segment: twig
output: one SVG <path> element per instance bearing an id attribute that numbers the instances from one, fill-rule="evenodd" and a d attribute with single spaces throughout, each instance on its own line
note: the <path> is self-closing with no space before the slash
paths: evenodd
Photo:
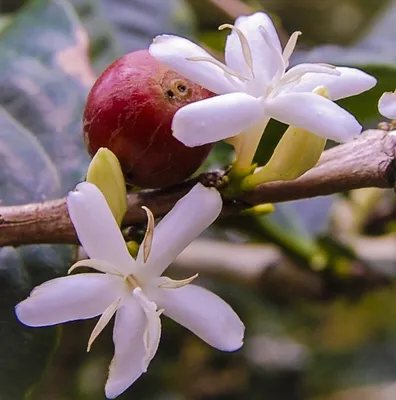
<path id="1" fill-rule="evenodd" d="M 247 206 L 270 202 L 278 202 L 326 195 L 365 187 L 394 188 L 396 180 L 396 134 L 377 130 L 371 130 L 365 132 L 359 139 L 324 152 L 317 166 L 296 180 L 274 182 L 262 185 L 237 199 L 225 200 L 224 213 L 233 213 Z M 67 212 L 65 198 L 41 203 L 0 207 L 0 246 L 40 243 L 77 243 L 77 238 Z M 128 211 L 123 222 L 124 227 L 145 221 L 145 213 L 141 208 L 142 204 L 149 207 L 157 218 L 166 214 L 181 197 L 198 181 L 208 185 L 223 175 L 222 171 L 205 173 L 196 178 L 191 179 L 175 187 L 159 190 L 144 191 L 128 195 Z"/>

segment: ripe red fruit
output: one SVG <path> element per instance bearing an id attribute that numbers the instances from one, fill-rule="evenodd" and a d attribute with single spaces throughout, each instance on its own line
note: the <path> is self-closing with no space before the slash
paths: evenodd
<path id="1" fill-rule="evenodd" d="M 212 144 L 192 148 L 188 148 L 172 136 L 171 125 L 173 116 L 178 109 L 190 103 L 213 96 L 214 94 L 184 78 L 160 63 L 149 54 L 148 50 L 141 50 L 126 55 L 113 62 L 102 74 L 93 86 L 87 100 L 83 121 L 85 142 L 89 153 L 92 157 L 100 147 L 106 147 L 113 151 L 120 161 L 127 182 L 145 188 L 158 188 L 177 184 L 195 172 L 206 158 L 213 146 Z"/>

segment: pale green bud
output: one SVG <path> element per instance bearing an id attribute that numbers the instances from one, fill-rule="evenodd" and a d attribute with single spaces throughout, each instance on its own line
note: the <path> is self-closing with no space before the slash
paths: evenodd
<path id="1" fill-rule="evenodd" d="M 139 250 L 139 243 L 136 243 L 138 242 L 132 240 L 127 242 L 126 243 L 127 248 L 130 254 L 133 258 L 136 258 Z"/>
<path id="2" fill-rule="evenodd" d="M 100 148 L 96 153 L 91 162 L 88 169 L 86 180 L 96 185 L 101 191 L 106 199 L 109 206 L 119 226 L 120 226 L 127 209 L 126 185 L 119 161 L 115 155 L 108 148 Z"/>
<path id="3" fill-rule="evenodd" d="M 269 214 L 275 211 L 275 208 L 273 204 L 269 203 L 264 203 L 266 204 L 261 204 L 242 210 L 241 213 L 243 215 L 257 216 L 261 216 Z"/>

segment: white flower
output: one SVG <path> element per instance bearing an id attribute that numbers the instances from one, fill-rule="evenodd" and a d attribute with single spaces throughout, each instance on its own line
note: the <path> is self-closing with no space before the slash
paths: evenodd
<path id="1" fill-rule="evenodd" d="M 16 306 L 16 313 L 20 321 L 29 326 L 47 326 L 74 320 L 85 319 L 101 316 L 89 339 L 88 348 L 114 315 L 116 315 L 113 335 L 115 354 L 110 366 L 105 390 L 107 398 L 115 398 L 129 387 L 146 370 L 158 347 L 161 332 L 160 313 L 164 314 L 187 328 L 211 345 L 223 351 L 234 351 L 243 345 L 244 325 L 229 305 L 212 293 L 200 287 L 188 284 L 197 276 L 181 281 L 176 281 L 160 276 L 180 252 L 214 221 L 221 211 L 222 201 L 218 192 L 198 184 L 165 216 L 154 230 L 152 213 L 146 209 L 149 218 L 147 231 L 136 260 L 130 256 L 120 230 L 102 194 L 95 185 L 85 182 L 78 185 L 75 191 L 69 194 L 67 201 L 70 216 L 80 241 L 90 258 L 76 263 L 70 270 L 84 266 L 96 269 L 101 273 L 83 273 L 51 280 L 35 288 L 29 297 Z"/>
<path id="2" fill-rule="evenodd" d="M 226 66 L 215 59 L 199 46 L 184 38 L 170 35 L 163 35 L 156 37 L 150 47 L 150 53 L 162 63 L 166 64 L 185 77 L 220 95 L 190 104 L 177 111 L 174 117 L 172 127 L 174 136 L 186 145 L 191 147 L 230 138 L 229 142 L 236 146 L 237 162 L 241 168 L 249 168 L 263 132 L 270 118 L 339 142 L 346 141 L 361 133 L 361 126 L 352 115 L 331 101 L 358 94 L 373 87 L 376 82 L 375 78 L 357 69 L 318 64 L 300 64 L 286 71 L 300 31 L 293 33 L 283 51 L 277 34 L 271 19 L 262 11 L 249 16 L 241 16 L 236 20 L 235 25 L 223 25 L 218 29 L 229 28 L 233 30 L 227 39 L 225 51 Z M 330 96 L 330 100 L 312 93 L 317 86 L 325 86 Z"/>
<path id="3" fill-rule="evenodd" d="M 381 97 L 379 100 L 378 105 L 379 112 L 385 117 L 391 119 L 396 119 L 396 91 L 394 92 L 385 92 Z"/>

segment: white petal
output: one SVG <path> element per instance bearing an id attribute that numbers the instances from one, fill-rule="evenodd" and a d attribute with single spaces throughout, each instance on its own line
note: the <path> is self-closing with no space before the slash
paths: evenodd
<path id="1" fill-rule="evenodd" d="M 27 299 L 18 304 L 15 309 L 18 319 L 27 326 L 47 326 L 75 320 L 92 318 L 103 313 L 108 306 L 115 301 L 122 289 L 123 280 L 117 277 L 99 273 L 86 273 L 50 280 L 35 288 Z"/>
<path id="2" fill-rule="evenodd" d="M 123 392 L 139 378 L 141 374 L 145 372 L 144 365 L 144 360 L 146 353 L 143 340 L 144 333 L 146 326 L 146 318 L 143 310 L 137 301 L 130 296 L 127 296 L 118 310 L 116 314 L 113 335 L 113 339 L 115 348 L 115 352 L 109 368 L 109 374 L 105 388 L 106 398 L 113 399 Z"/>
<path id="3" fill-rule="evenodd" d="M 336 68 L 329 65 L 309 63 L 303 63 L 295 66 L 288 70 L 285 74 L 281 80 L 280 84 L 286 84 L 302 78 L 305 75 L 309 73 L 322 74 L 328 74 L 333 75 L 340 76 L 341 74 Z"/>
<path id="4" fill-rule="evenodd" d="M 249 44 L 253 47 L 258 44 L 255 39 L 259 37 L 258 28 L 260 26 L 264 28 L 267 32 L 272 41 L 275 48 L 280 52 L 282 52 L 282 49 L 279 37 L 272 21 L 268 14 L 259 11 L 248 16 L 241 16 L 236 19 L 235 23 L 235 27 L 241 30 L 248 40 Z"/>
<path id="5" fill-rule="evenodd" d="M 162 273 L 187 246 L 195 239 L 217 218 L 221 211 L 222 205 L 222 200 L 218 191 L 213 188 L 207 188 L 200 184 L 196 184 L 189 193 L 177 202 L 173 208 L 160 222 L 154 230 L 153 242 L 150 254 L 146 264 L 141 265 L 138 278 L 141 279 L 139 275 L 152 276 L 160 276 Z"/>
<path id="6" fill-rule="evenodd" d="M 235 91 L 236 87 L 225 75 L 224 70 L 218 66 L 210 62 L 200 61 L 192 61 L 186 59 L 198 57 L 216 61 L 215 59 L 201 47 L 185 38 L 171 35 L 160 35 L 155 38 L 149 48 L 150 54 L 162 63 L 168 66 L 184 77 L 198 84 L 215 93 L 221 94 Z"/>
<path id="7" fill-rule="evenodd" d="M 266 102 L 266 112 L 273 118 L 283 123 L 307 130 L 320 136 L 339 142 L 344 142 L 354 138 L 361 133 L 362 128 L 354 116 L 331 101 L 317 94 L 311 93 L 290 93 L 271 99 Z"/>
<path id="8" fill-rule="evenodd" d="M 146 326 L 145 331 L 143 336 L 143 340 L 146 352 L 144 360 L 144 372 L 146 372 L 149 364 L 152 359 L 156 353 L 159 345 L 161 333 L 161 326 L 160 315 L 162 311 L 157 311 L 157 305 L 146 297 L 141 288 L 139 286 L 133 290 L 133 294 L 134 298 L 138 301 L 144 312 L 146 316 Z"/>
<path id="9" fill-rule="evenodd" d="M 262 105 L 260 99 L 248 95 L 244 93 L 231 93 L 192 103 L 179 109 L 174 116 L 172 124 L 173 136 L 189 147 L 199 146 L 208 143 L 213 143 L 226 138 L 234 136 L 255 123 L 262 116 Z"/>
<path id="10" fill-rule="evenodd" d="M 241 30 L 245 36 L 249 44 L 252 57 L 255 77 L 262 83 L 266 83 L 274 77 L 277 71 L 278 65 L 273 61 L 277 58 L 274 55 L 274 50 L 280 54 L 282 53 L 280 41 L 274 26 L 269 16 L 262 12 L 257 12 L 249 16 L 244 16 L 238 17 L 235 23 L 235 27 Z M 237 34 L 233 31 L 227 39 L 225 54 L 227 65 L 250 78 L 249 70 L 244 59 L 241 45 Z M 262 36 L 259 29 L 260 25 L 266 31 L 274 48 L 270 48 Z"/>
<path id="11" fill-rule="evenodd" d="M 319 86 L 325 86 L 329 93 L 331 100 L 337 100 L 359 94 L 370 89 L 376 85 L 376 79 L 372 76 L 359 69 L 344 67 L 338 67 L 336 68 L 341 74 L 340 76 L 309 73 L 303 76 L 299 84 L 294 87 L 292 91 L 299 92 L 310 92 Z"/>
<path id="12" fill-rule="evenodd" d="M 158 306 L 164 309 L 164 314 L 171 318 L 191 331 L 213 347 L 225 351 L 233 351 L 239 349 L 243 344 L 243 340 L 245 327 L 237 315 L 227 303 L 213 293 L 201 287 L 193 285 L 188 285 L 178 289 L 165 289 L 159 290 L 157 302 Z"/>
<path id="13" fill-rule="evenodd" d="M 76 191 L 69 192 L 67 199 L 67 204 L 70 216 L 77 233 L 79 239 L 86 252 L 90 258 L 102 260 L 114 266 L 120 272 L 126 275 L 132 273 L 135 262 L 128 252 L 123 236 L 103 195 L 99 189 L 94 185 L 88 182 L 84 182 L 77 185 Z"/>
<path id="14" fill-rule="evenodd" d="M 396 119 L 396 92 L 385 92 L 381 97 L 378 104 L 379 112 L 385 117 L 391 119 Z"/>

